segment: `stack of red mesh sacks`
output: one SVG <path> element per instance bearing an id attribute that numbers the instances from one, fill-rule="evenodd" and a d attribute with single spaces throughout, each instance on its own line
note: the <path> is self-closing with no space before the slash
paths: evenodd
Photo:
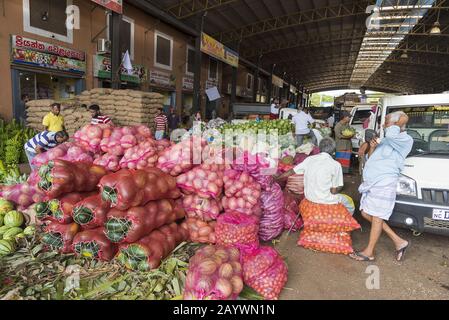
<path id="1" fill-rule="evenodd" d="M 156 168 L 147 168 L 143 170 L 135 170 L 123 169 L 115 173 L 109 174 L 102 178 L 99 184 L 101 199 L 110 207 L 103 224 L 103 231 L 107 239 L 118 246 L 116 258 L 120 263 L 129 269 L 134 270 L 146 271 L 157 268 L 163 259 L 169 255 L 178 245 L 188 239 L 188 233 L 176 223 L 186 216 L 180 199 L 181 193 L 177 187 L 175 178 Z"/>
<path id="2" fill-rule="evenodd" d="M 177 177 L 177 186 L 184 192 L 183 203 L 183 207 L 186 212 L 187 218 L 185 222 L 182 226 L 188 231 L 192 242 L 215 244 L 216 242 L 215 231 L 216 221 L 223 209 L 221 202 L 223 192 L 224 178 L 224 173 L 228 166 L 224 164 L 223 154 L 220 148 L 215 149 L 210 146 L 206 146 L 203 151 L 203 163 Z"/>
<path id="3" fill-rule="evenodd" d="M 325 205 L 327 204 L 316 204 L 304 199 L 300 205 L 300 210 L 304 223 L 304 228 L 299 237 L 298 245 L 314 250 L 339 254 L 349 254 L 353 252 L 352 243 L 350 232 L 361 227 L 343 204 Z"/>

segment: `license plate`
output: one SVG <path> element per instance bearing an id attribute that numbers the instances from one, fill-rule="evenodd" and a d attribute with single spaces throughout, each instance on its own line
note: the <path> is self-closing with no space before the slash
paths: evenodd
<path id="1" fill-rule="evenodd" d="M 449 210 L 435 209 L 433 209 L 433 217 L 431 217 L 435 220 L 449 221 Z"/>

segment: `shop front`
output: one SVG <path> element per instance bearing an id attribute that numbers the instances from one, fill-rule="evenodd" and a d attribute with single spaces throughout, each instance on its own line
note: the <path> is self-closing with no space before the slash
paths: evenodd
<path id="1" fill-rule="evenodd" d="M 26 100 L 45 99 L 62 100 L 72 98 L 85 89 L 86 56 L 84 52 L 66 48 L 52 44 L 36 40 L 23 37 L 19 35 L 11 35 L 11 68 L 13 103 L 13 117 L 22 122 L 25 118 L 25 104 Z"/>
<path id="2" fill-rule="evenodd" d="M 121 89 L 142 90 L 142 85 L 147 79 L 147 72 L 145 67 L 140 65 L 133 65 L 133 70 L 129 72 L 122 67 L 120 71 Z M 111 61 L 108 56 L 100 55 L 93 55 L 93 67 L 94 77 L 99 80 L 98 87 L 105 88 L 111 88 Z"/>
<path id="3" fill-rule="evenodd" d="M 156 70 L 150 70 L 149 75 L 149 84 L 151 92 L 156 92 L 164 96 L 164 100 L 163 102 L 164 108 L 164 112 L 168 113 L 171 106 L 172 107 L 176 107 L 176 77 L 169 73 Z"/>

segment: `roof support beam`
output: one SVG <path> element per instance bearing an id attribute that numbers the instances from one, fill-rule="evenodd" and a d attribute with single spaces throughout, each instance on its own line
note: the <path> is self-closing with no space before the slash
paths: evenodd
<path id="1" fill-rule="evenodd" d="M 166 12 L 172 15 L 178 19 L 181 20 L 188 18 L 197 14 L 203 12 L 217 8 L 237 1 L 238 0 L 181 0 L 180 3 L 167 8 Z"/>

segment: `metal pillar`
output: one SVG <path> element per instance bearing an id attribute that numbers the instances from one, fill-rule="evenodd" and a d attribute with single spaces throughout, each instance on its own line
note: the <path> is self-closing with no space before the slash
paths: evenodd
<path id="1" fill-rule="evenodd" d="M 276 65 L 274 64 L 273 63 L 271 70 L 271 71 L 268 82 L 267 89 L 268 93 L 267 94 L 267 102 L 271 104 L 272 95 L 273 87 L 273 76 L 274 70 Z"/>
<path id="2" fill-rule="evenodd" d="M 120 41 L 120 28 L 122 19 L 122 15 L 115 12 L 112 12 L 110 19 L 110 37 L 112 46 L 111 51 L 111 85 L 112 89 L 120 89 L 121 85 L 120 72 L 121 62 Z"/>
<path id="3" fill-rule="evenodd" d="M 258 58 L 257 67 L 255 70 L 254 78 L 253 91 L 253 103 L 256 103 L 257 101 L 258 86 L 259 80 L 259 72 L 261 60 L 261 54 Z"/>
<path id="4" fill-rule="evenodd" d="M 231 91 L 231 95 L 229 108 L 231 113 L 233 110 L 233 106 L 236 101 L 236 96 L 237 80 L 238 68 L 234 67 L 232 67 L 232 72 Z"/>
<path id="5" fill-rule="evenodd" d="M 193 101 L 193 105 L 192 110 L 193 114 L 201 110 L 200 106 L 201 104 L 201 69 L 202 60 L 201 43 L 201 36 L 203 28 L 204 22 L 204 15 L 200 15 L 202 16 L 198 16 L 196 23 L 196 28 L 200 35 L 195 38 L 195 64 L 194 68 Z"/>

